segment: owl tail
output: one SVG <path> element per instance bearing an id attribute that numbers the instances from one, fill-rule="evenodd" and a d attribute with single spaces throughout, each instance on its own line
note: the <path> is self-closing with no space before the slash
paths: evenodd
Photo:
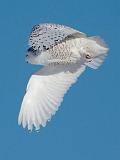
<path id="1" fill-rule="evenodd" d="M 96 69 L 98 69 L 99 65 L 100 67 L 104 61 L 105 57 L 106 58 L 108 50 L 108 48 L 106 44 L 101 38 L 96 36 L 97 37 L 93 36 L 95 37 L 89 37 L 90 40 L 95 42 L 93 44 L 91 47 L 94 48 L 95 52 L 96 52 L 94 57 L 88 62 L 86 62 L 86 65 L 91 68 Z"/>

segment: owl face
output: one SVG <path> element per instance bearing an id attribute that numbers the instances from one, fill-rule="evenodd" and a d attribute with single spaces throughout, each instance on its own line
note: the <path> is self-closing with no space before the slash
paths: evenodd
<path id="1" fill-rule="evenodd" d="M 80 54 L 84 61 L 86 62 L 90 62 L 95 58 L 100 57 L 98 56 L 102 57 L 100 56 L 105 55 L 106 52 L 107 54 L 108 48 L 103 46 L 104 45 L 101 45 L 95 41 L 96 39 L 98 40 L 97 41 L 101 41 L 100 38 L 98 39 L 97 38 L 94 40 L 93 38 L 81 38 L 80 41 Z"/>

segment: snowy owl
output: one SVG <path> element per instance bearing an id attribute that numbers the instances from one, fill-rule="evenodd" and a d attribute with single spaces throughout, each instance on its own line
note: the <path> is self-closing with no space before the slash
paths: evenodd
<path id="1" fill-rule="evenodd" d="M 48 24 L 43 24 L 35 25 L 32 29 L 32 31 L 29 38 L 27 54 L 26 55 L 26 62 L 38 65 L 43 65 L 42 69 L 32 75 L 28 83 L 21 107 L 18 119 L 18 124 L 23 126 L 23 128 L 28 128 L 31 132 L 34 127 L 38 132 L 42 126 L 45 127 L 47 123 L 56 112 L 58 109 L 62 101 L 65 94 L 71 86 L 72 84 L 76 82 L 78 78 L 86 68 L 87 66 L 91 68 L 96 69 L 101 65 L 107 54 L 108 48 L 103 40 L 99 37 L 95 36 L 91 37 L 87 37 L 84 33 L 69 27 L 62 25 L 54 24 Z"/>

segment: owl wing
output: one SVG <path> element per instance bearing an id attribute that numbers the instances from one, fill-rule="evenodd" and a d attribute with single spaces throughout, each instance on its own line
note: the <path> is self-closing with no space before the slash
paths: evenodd
<path id="1" fill-rule="evenodd" d="M 32 130 L 34 126 L 36 130 L 39 130 L 41 126 L 45 126 L 47 121 L 51 120 L 52 115 L 54 115 L 63 100 L 64 95 L 73 83 L 75 83 L 77 79 L 80 75 L 85 69 L 84 65 L 77 64 L 74 64 L 70 65 L 64 65 L 48 66 L 44 67 L 39 71 L 33 75 L 31 77 L 28 83 L 26 93 L 23 99 L 18 119 L 18 124 L 21 125 L 22 123 L 23 128 L 28 127 L 28 130 Z"/>
<path id="2" fill-rule="evenodd" d="M 44 52 L 42 51 L 48 50 L 52 47 L 64 41 L 71 39 L 72 38 L 85 37 L 87 36 L 83 33 L 69 27 L 63 25 L 53 24 L 39 24 L 41 25 L 37 25 L 33 27 L 29 40 L 29 48 L 33 50 L 39 50 L 39 53 Z"/>

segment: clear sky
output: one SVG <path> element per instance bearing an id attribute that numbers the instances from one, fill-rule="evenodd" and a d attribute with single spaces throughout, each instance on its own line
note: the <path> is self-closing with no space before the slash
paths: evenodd
<path id="1" fill-rule="evenodd" d="M 120 0 L 47 0 L 1 0 L 0 3 L 0 160 L 36 160 L 34 159 L 43 160 L 105 160 L 120 160 L 120 47 Z M 27 46 L 28 36 L 33 25 L 44 22 L 48 22 L 64 24 L 75 28 L 86 33 L 90 36 L 95 35 L 99 35 L 104 38 L 110 48 L 109 54 L 103 66 L 98 70 L 87 69 L 87 71 L 80 77 L 78 82 L 70 89 L 63 102 L 59 110 L 50 123 L 38 133 L 32 133 L 30 134 L 25 130 L 17 125 L 17 119 L 21 103 L 25 90 L 26 85 L 31 74 L 38 70 L 39 66 L 30 65 L 25 63 L 24 59 Z"/>

